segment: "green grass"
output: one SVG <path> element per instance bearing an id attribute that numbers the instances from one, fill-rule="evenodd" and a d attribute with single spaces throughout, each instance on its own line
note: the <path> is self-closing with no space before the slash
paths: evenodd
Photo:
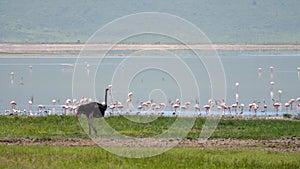
<path id="1" fill-rule="evenodd" d="M 287 168 L 300 168 L 300 152 L 274 152 L 261 150 L 257 149 L 253 150 L 204 150 L 193 148 L 174 148 L 166 152 L 153 157 L 143 158 L 127 158 L 115 155 L 99 147 L 95 146 L 88 147 L 82 146 L 75 147 L 69 146 L 42 146 L 0 145 L 0 168 L 262 168 L 266 169 Z M 78 120 L 72 116 L 58 116 L 36 117 L 14 116 L 0 116 L 0 139 L 29 138 L 39 138 L 43 139 L 52 138 L 86 138 L 88 137 L 82 128 Z M 254 120 L 222 119 L 212 136 L 214 138 L 228 138 L 253 139 L 268 139 L 279 138 L 283 136 L 300 136 L 299 128 L 300 121 L 268 120 Z M 136 137 L 150 137 L 158 134 L 166 130 L 175 122 L 176 118 L 172 117 L 161 117 L 149 123 L 136 123 L 121 117 L 105 117 L 106 122 L 120 133 Z M 197 138 L 203 126 L 205 119 L 198 117 L 187 138 Z M 118 148 L 118 151 L 125 151 L 130 148 Z"/>
<path id="2" fill-rule="evenodd" d="M 38 117 L 16 116 L 0 116 L 0 138 L 10 139 L 11 138 L 69 138 L 80 138 L 87 137 L 83 131 L 80 124 L 76 118 L 71 116 L 56 116 Z"/>
<path id="3" fill-rule="evenodd" d="M 38 138 L 42 139 L 53 138 L 87 138 L 88 136 L 84 131 L 78 119 L 72 116 L 57 116 L 37 117 L 15 116 L 0 116 L 0 139 L 25 138 Z M 300 121 L 276 120 L 272 120 L 254 119 L 250 120 L 234 119 L 222 119 L 211 137 L 214 138 L 228 138 L 251 139 L 274 139 L 283 137 L 300 136 Z M 155 120 L 148 123 L 139 123 L 133 122 L 123 117 L 106 117 L 105 120 L 113 129 L 122 134 L 134 137 L 151 137 L 159 134 L 169 129 L 176 119 L 175 117 L 160 117 Z M 192 128 L 186 137 L 192 139 L 198 138 L 205 122 L 205 118 L 197 118 Z M 185 122 L 191 122 L 187 118 Z"/>
<path id="4" fill-rule="evenodd" d="M 48 146 L 6 146 L 0 145 L 0 168 L 81 168 L 219 168 L 262 168 L 266 169 L 287 168 L 300 168 L 300 153 L 271 152 L 255 150 L 229 151 L 212 151 L 184 148 L 175 148 L 162 154 L 153 157 L 145 158 L 138 158 L 134 159 L 117 156 L 106 151 L 98 147 L 70 147 Z"/>

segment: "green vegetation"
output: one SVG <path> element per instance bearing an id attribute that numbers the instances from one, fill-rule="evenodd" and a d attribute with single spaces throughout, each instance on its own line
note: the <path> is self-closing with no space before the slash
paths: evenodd
<path id="1" fill-rule="evenodd" d="M 275 152 L 256 149 L 250 150 L 204 150 L 192 148 L 174 148 L 162 154 L 147 158 L 128 158 L 117 156 L 97 146 L 85 147 L 80 146 L 76 147 L 68 146 L 32 146 L 10 145 L 11 146 L 0 145 L 0 168 L 264 168 L 268 169 L 285 168 L 300 168 L 300 152 Z M 73 116 L 57 116 L 37 117 L 15 116 L 0 116 L 0 139 L 29 138 L 38 138 L 42 139 L 53 138 L 86 138 L 87 136 L 81 127 L 80 122 Z M 248 120 L 224 118 L 220 122 L 212 137 L 219 138 L 262 139 L 269 139 L 278 138 L 284 136 L 300 136 L 299 126 L 300 121 L 268 120 Z M 121 133 L 137 137 L 150 137 L 166 130 L 175 122 L 176 117 L 160 117 L 153 121 L 148 123 L 136 123 L 128 120 L 123 117 L 105 117 L 107 123 Z M 187 138 L 197 138 L 205 121 L 203 118 L 197 118 Z M 130 148 L 120 148 L 125 151 Z"/>
<path id="2" fill-rule="evenodd" d="M 4 139 L 19 138 L 38 138 L 42 139 L 53 138 L 86 138 L 88 137 L 82 128 L 79 120 L 72 116 L 57 116 L 37 117 L 15 116 L 0 116 L 0 138 Z M 255 119 L 249 120 L 224 118 L 219 123 L 211 138 L 228 138 L 251 139 L 274 139 L 282 137 L 296 136 L 300 136 L 300 121 L 276 120 L 271 120 Z M 171 125 L 175 122 L 176 118 L 174 117 L 160 117 L 153 121 L 148 123 L 136 123 L 126 119 L 126 118 L 119 116 L 112 117 L 106 117 L 105 120 L 110 126 L 120 133 L 134 137 L 149 137 L 154 136 L 168 130 Z M 197 118 L 191 130 L 187 136 L 187 138 L 193 139 L 198 138 L 205 122 L 205 118 Z"/>
<path id="3" fill-rule="evenodd" d="M 217 168 L 262 168 L 266 169 L 287 168 L 300 168 L 300 153 L 273 152 L 254 150 L 228 151 L 209 151 L 196 149 L 182 148 L 176 148 L 164 153 L 153 157 L 137 159 L 133 159 L 116 156 L 98 147 L 70 147 L 48 146 L 6 146 L 0 145 L 0 157 L 1 159 L 0 168 L 81 168 Z"/>
<path id="4" fill-rule="evenodd" d="M 106 24 L 120 17 L 131 14 L 142 12 L 160 12 L 173 14 L 185 19 L 200 28 L 209 38 L 213 43 L 297 43 L 300 38 L 299 27 L 300 27 L 298 6 L 300 6 L 300 1 L 296 0 L 283 1 L 279 0 L 265 1 L 250 0 L 246 1 L 225 1 L 219 0 L 215 1 L 201 0 L 179 1 L 167 0 L 163 1 L 155 0 L 151 1 L 139 0 L 124 1 L 120 0 L 112 1 L 89 1 L 79 0 L 74 3 L 71 1 L 60 1 L 56 0 L 48 1 L 39 1 L 27 0 L 25 4 L 15 0 L 1 0 L 0 5 L 0 42 L 18 42 L 22 43 L 27 42 L 71 42 L 73 43 L 78 41 L 85 42 L 93 33 Z M 142 38 L 138 41 L 144 42 L 149 39 Z M 109 41 L 113 34 L 103 41 Z"/>
<path id="5" fill-rule="evenodd" d="M 72 116 L 56 116 L 38 117 L 16 116 L 0 116 L 0 138 L 10 139 L 15 138 L 42 138 L 40 139 L 47 138 L 80 138 L 87 137 L 83 131 L 80 124 L 76 118 Z"/>

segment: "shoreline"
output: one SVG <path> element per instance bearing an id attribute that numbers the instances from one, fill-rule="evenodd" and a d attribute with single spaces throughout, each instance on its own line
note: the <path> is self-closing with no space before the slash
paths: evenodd
<path id="1" fill-rule="evenodd" d="M 300 51 L 300 44 L 220 44 L 194 44 L 190 45 L 170 44 L 119 44 L 115 45 L 106 43 L 100 44 L 87 44 L 56 43 L 58 44 L 50 43 L 28 43 L 24 44 L 16 43 L 0 43 L 0 55 L 50 55 L 70 55 L 79 54 L 82 49 L 86 51 L 97 52 L 97 51 L 118 50 L 191 50 L 211 50 L 222 51 L 226 50 L 231 51 L 242 51 L 265 50 L 273 50 L 277 51 L 281 50 L 294 51 Z M 104 55 L 104 53 L 100 54 L 95 53 L 91 55 Z M 123 55 L 116 53 L 112 55 Z"/>

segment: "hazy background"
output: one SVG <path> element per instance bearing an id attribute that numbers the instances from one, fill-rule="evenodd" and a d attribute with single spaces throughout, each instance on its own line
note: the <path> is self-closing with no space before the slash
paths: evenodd
<path id="1" fill-rule="evenodd" d="M 36 42 L 77 42 L 78 39 L 82 44 L 97 30 L 107 23 L 125 15 L 141 12 L 164 12 L 179 16 L 191 22 L 200 28 L 210 39 L 214 43 L 297 43 L 300 39 L 300 9 L 300 0 L 290 0 L 286 1 L 278 0 L 232 0 L 228 1 L 220 0 L 163 0 L 165 1 L 155 0 L 148 1 L 142 0 L 131 0 L 127 1 L 119 0 L 89 0 L 78 0 L 74 1 L 70 0 L 45 0 L 41 1 L 37 0 L 0 0 L 0 42 L 27 42 L 31 43 Z M 145 39 L 139 39 L 142 43 Z"/>

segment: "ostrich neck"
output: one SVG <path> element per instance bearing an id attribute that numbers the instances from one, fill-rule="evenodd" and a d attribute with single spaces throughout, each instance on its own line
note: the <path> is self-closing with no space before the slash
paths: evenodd
<path id="1" fill-rule="evenodd" d="M 107 105 L 107 97 L 108 89 L 106 89 L 105 94 L 105 105 Z"/>

